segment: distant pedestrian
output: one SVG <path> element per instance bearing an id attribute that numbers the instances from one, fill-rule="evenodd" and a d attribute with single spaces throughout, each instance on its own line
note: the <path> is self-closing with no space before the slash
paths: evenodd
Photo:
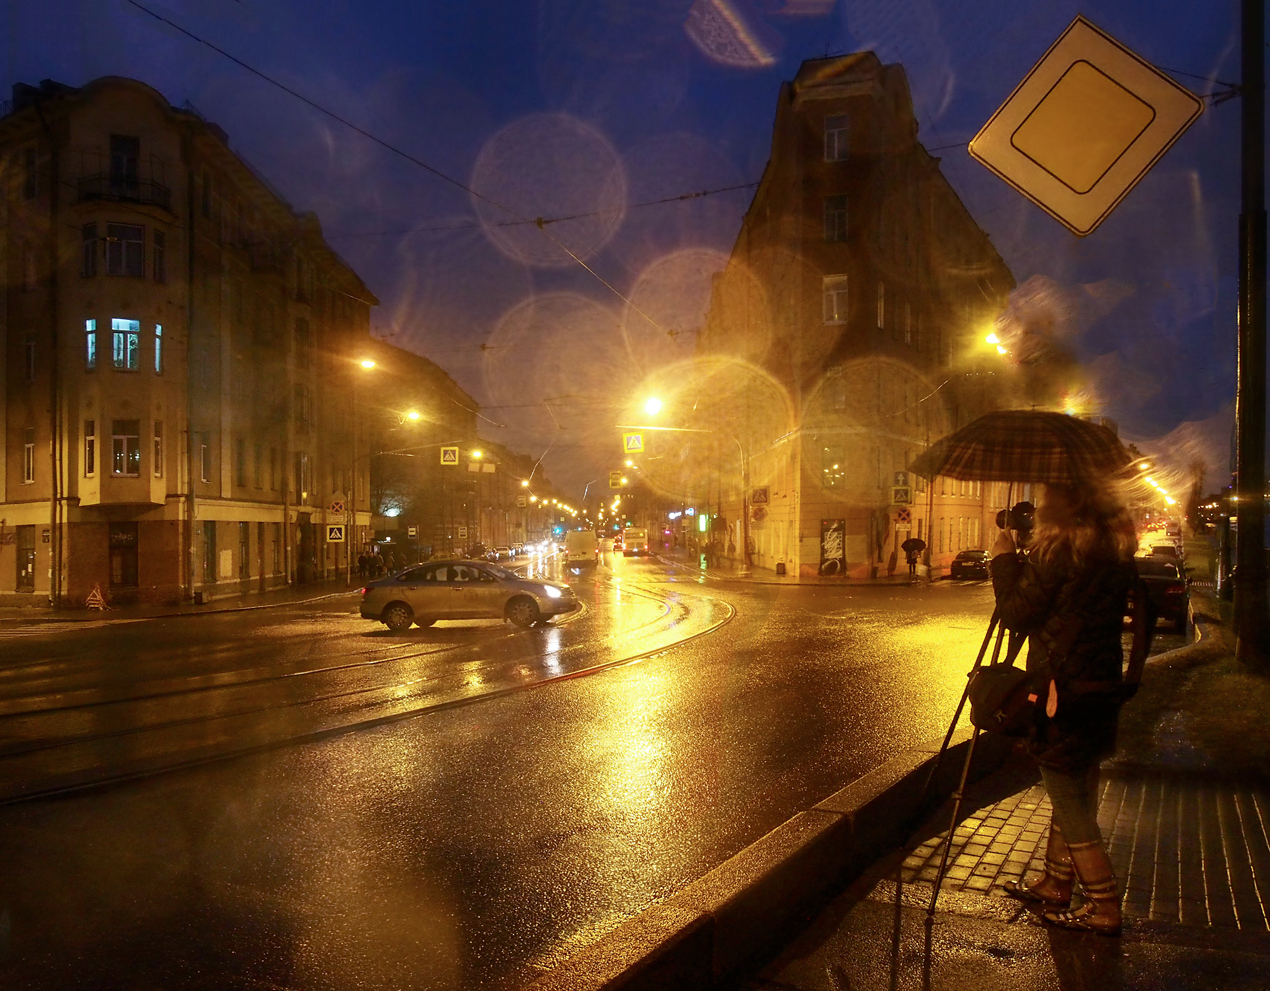
<path id="1" fill-rule="evenodd" d="M 394 552 L 390 550 L 388 554 L 386 564 L 387 572 L 390 576 L 396 572 L 396 560 Z"/>
<path id="2" fill-rule="evenodd" d="M 1029 634 L 1028 669 L 1038 701 L 1026 748 L 1037 762 L 1053 810 L 1043 878 L 1031 885 L 1007 881 L 1006 894 L 1034 905 L 1051 924 L 1115 936 L 1121 932 L 1121 912 L 1116 882 L 1097 822 L 1099 763 L 1115 750 L 1119 707 L 1125 698 L 1121 633 L 1130 588 L 1135 579 L 1133 558 L 1137 546 L 1132 520 L 1121 498 L 1109 482 L 1098 480 L 1071 486 L 1042 486 L 1027 556 L 1018 555 L 1010 529 L 1003 529 L 993 548 L 990 568 L 1001 621 L 1008 629 Z M 1079 908 L 1070 909 L 1074 878 L 1080 881 L 1085 897 Z"/>
<path id="3" fill-rule="evenodd" d="M 368 563 L 367 556 L 364 549 L 359 553 L 358 560 L 358 570 L 359 578 L 364 580 L 367 576 L 367 569 Z"/>
<path id="4" fill-rule="evenodd" d="M 915 578 L 919 556 L 926 549 L 926 542 L 918 538 L 908 538 L 901 545 L 901 549 L 905 552 L 909 578 Z"/>

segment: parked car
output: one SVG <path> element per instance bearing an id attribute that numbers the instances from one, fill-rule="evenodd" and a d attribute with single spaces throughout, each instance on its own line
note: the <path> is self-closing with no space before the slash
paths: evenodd
<path id="1" fill-rule="evenodd" d="M 511 548 L 507 546 L 499 546 L 494 549 L 495 561 L 510 560 L 513 556 Z"/>
<path id="2" fill-rule="evenodd" d="M 1182 555 L 1179 549 L 1175 544 L 1169 543 L 1163 544 L 1153 544 L 1150 548 L 1150 556 L 1165 557 L 1176 562 L 1180 570 L 1182 566 Z"/>
<path id="3" fill-rule="evenodd" d="M 976 578 L 985 579 L 990 577 L 989 566 L 990 557 L 987 551 L 980 550 L 963 550 L 957 554 L 950 566 L 949 577 L 954 579 L 969 578 Z"/>
<path id="4" fill-rule="evenodd" d="M 1189 592 L 1187 580 L 1178 560 L 1167 556 L 1154 554 L 1136 559 L 1138 573 L 1146 587 L 1150 601 L 1159 619 L 1172 622 L 1179 631 L 1185 631 L 1189 620 Z"/>
<path id="5" fill-rule="evenodd" d="M 367 584 L 362 590 L 360 615 L 364 618 L 383 622 L 392 631 L 399 632 L 414 624 L 424 628 L 441 619 L 504 618 L 521 627 L 528 627 L 551 617 L 575 611 L 581 606 L 573 590 L 567 584 L 539 579 L 525 579 L 498 565 L 472 560 L 451 560 L 431 562 Z"/>

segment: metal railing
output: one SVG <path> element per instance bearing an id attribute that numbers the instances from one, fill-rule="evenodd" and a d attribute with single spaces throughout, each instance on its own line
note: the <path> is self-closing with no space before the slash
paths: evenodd
<path id="1" fill-rule="evenodd" d="M 77 182 L 78 201 L 101 200 L 126 201 L 154 205 L 171 212 L 171 189 L 154 179 L 145 179 L 108 173 L 81 177 Z"/>

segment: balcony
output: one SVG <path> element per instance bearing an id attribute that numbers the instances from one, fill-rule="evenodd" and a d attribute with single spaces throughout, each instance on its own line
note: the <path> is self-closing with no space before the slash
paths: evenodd
<path id="1" fill-rule="evenodd" d="M 171 213 L 171 190 L 155 179 L 105 173 L 81 177 L 77 182 L 78 202 L 101 200 L 122 201 L 152 205 Z"/>

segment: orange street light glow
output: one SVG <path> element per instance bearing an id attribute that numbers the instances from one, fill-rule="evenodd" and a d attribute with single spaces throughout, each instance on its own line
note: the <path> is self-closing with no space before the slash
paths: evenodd
<path id="1" fill-rule="evenodd" d="M 359 363 L 362 368 L 368 370 L 376 367 L 376 362 L 372 359 L 367 358 L 360 361 Z"/>
<path id="2" fill-rule="evenodd" d="M 644 407 L 645 412 L 651 415 L 657 415 L 663 407 L 662 401 L 656 397 L 651 397 L 646 400 Z"/>

